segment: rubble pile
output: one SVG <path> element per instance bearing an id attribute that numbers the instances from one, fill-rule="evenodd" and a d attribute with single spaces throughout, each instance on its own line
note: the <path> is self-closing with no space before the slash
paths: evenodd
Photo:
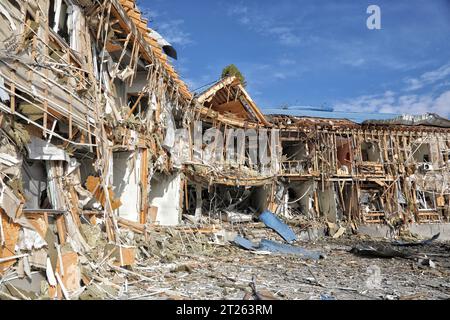
<path id="1" fill-rule="evenodd" d="M 326 297 L 336 299 L 401 299 L 446 298 L 450 295 L 448 277 L 450 271 L 449 256 L 449 244 L 438 240 L 439 234 L 430 239 L 420 240 L 410 234 L 393 241 L 388 239 L 375 239 L 359 234 L 354 235 L 348 226 L 338 238 L 328 235 L 308 240 L 297 240 L 286 241 L 280 227 L 295 235 L 305 232 L 304 227 L 289 227 L 280 220 L 281 224 L 273 229 L 262 222 L 227 223 L 216 220 L 214 224 L 193 224 L 187 221 L 184 225 L 175 227 L 143 226 L 140 230 L 132 231 L 127 227 L 120 227 L 121 246 L 109 243 L 101 224 L 81 223 L 80 232 L 90 249 L 84 253 L 76 252 L 69 242 L 60 246 L 56 228 L 50 224 L 47 229 L 45 239 L 36 238 L 27 248 L 23 247 L 13 258 L 17 262 L 5 268 L 0 279 L 0 299 L 132 299 L 255 299 L 254 290 L 268 299 L 322 299 Z M 242 238 L 253 244 L 262 243 L 273 244 L 260 248 L 242 245 Z M 380 279 L 373 280 L 371 268 L 380 273 Z M 371 280 L 377 282 L 371 287 Z M 273 250 L 274 243 L 278 249 Z"/>
<path id="2" fill-rule="evenodd" d="M 446 273 L 446 245 L 431 237 L 420 244 L 405 237 L 405 233 L 426 225 L 431 230 L 440 229 L 439 241 L 449 239 L 450 199 L 450 121 L 434 114 L 418 117 L 404 116 L 394 120 L 357 123 L 344 119 L 309 118 L 298 115 L 267 115 L 262 112 L 236 76 L 223 77 L 198 94 L 193 94 L 174 69 L 171 62 L 177 55 L 176 49 L 154 30 L 134 0 L 3 0 L 0 4 L 0 299 L 71 299 L 300 298 L 333 298 L 337 292 L 370 297 L 361 286 L 350 286 L 346 280 L 354 278 L 353 265 L 361 270 L 369 263 L 367 259 L 379 259 L 380 268 L 396 272 L 403 266 L 412 266 L 412 280 L 434 282 L 419 270 L 441 277 Z M 386 237 L 399 240 L 384 249 L 358 239 L 364 226 L 368 231 L 389 229 Z M 401 298 L 405 290 L 398 286 L 409 274 L 403 270 L 392 283 Z M 347 250 L 329 248 L 347 240 L 353 245 Z M 428 297 L 445 296 L 438 288 L 425 292 Z M 385 296 L 389 286 L 386 282 L 376 297 Z"/>

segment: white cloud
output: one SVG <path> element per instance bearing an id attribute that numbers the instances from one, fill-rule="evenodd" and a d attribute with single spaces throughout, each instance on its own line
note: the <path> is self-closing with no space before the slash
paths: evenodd
<path id="1" fill-rule="evenodd" d="M 177 45 L 184 46 L 195 43 L 191 38 L 190 33 L 186 32 L 182 29 L 184 22 L 181 18 L 177 20 L 169 20 L 165 22 L 159 24 L 156 29 L 165 39 L 173 45 Z"/>
<path id="2" fill-rule="evenodd" d="M 246 15 L 248 12 L 248 7 L 241 5 L 235 5 L 228 8 L 228 15 Z"/>
<path id="3" fill-rule="evenodd" d="M 450 117 L 450 90 L 448 90 L 436 95 L 428 94 L 423 95 L 409 94 L 400 94 L 390 91 L 385 92 L 384 94 L 376 95 L 366 95 L 335 103 L 333 109 L 337 111 L 366 112 L 395 113 L 421 114 L 429 112 L 436 113 L 442 116 Z"/>
<path id="4" fill-rule="evenodd" d="M 426 72 L 416 78 L 411 77 L 403 80 L 408 86 L 399 92 L 387 91 L 383 94 L 365 95 L 338 102 L 334 104 L 334 110 L 339 111 L 369 112 L 392 113 L 398 113 L 421 114 L 429 112 L 436 113 L 442 116 L 450 117 L 450 90 L 448 87 L 450 83 L 447 79 L 450 75 L 450 62 L 434 70 Z M 420 94 L 411 92 L 426 87 L 429 93 Z"/>
<path id="5" fill-rule="evenodd" d="M 144 7 L 141 12 L 144 18 L 150 21 L 153 21 L 153 19 L 159 17 L 161 15 L 158 11 L 149 9 Z"/>
<path id="6" fill-rule="evenodd" d="M 228 8 L 227 12 L 228 16 L 235 18 L 239 23 L 256 32 L 262 35 L 270 35 L 276 38 L 279 43 L 285 46 L 297 46 L 302 43 L 302 39 L 295 30 L 295 25 L 286 22 L 281 19 L 277 19 L 273 14 L 271 15 L 266 12 L 262 12 L 257 8 L 250 8 L 241 4 L 242 5 L 234 5 Z"/>
<path id="7" fill-rule="evenodd" d="M 406 91 L 412 91 L 420 89 L 424 87 L 435 83 L 446 78 L 450 77 L 450 63 L 447 63 L 439 68 L 422 74 L 419 78 L 409 78 L 405 79 L 405 83 L 407 84 Z"/>
<path id="8" fill-rule="evenodd" d="M 278 60 L 278 64 L 281 66 L 290 66 L 295 65 L 298 63 L 295 60 L 287 58 L 281 58 Z"/>
<path id="9" fill-rule="evenodd" d="M 274 75 L 275 78 L 283 80 L 287 78 L 288 75 L 284 74 L 286 73 L 280 72 L 276 72 Z"/>
<path id="10" fill-rule="evenodd" d="M 173 45 L 184 46 L 195 43 L 192 39 L 191 34 L 183 30 L 184 25 L 185 21 L 182 19 L 171 19 L 169 14 L 167 12 L 154 10 L 143 5 L 139 7 L 141 8 L 142 15 L 149 21 L 149 27 L 155 30 L 170 43 Z"/>

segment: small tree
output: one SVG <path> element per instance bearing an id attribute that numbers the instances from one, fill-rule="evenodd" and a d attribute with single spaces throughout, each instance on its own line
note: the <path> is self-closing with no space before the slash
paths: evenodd
<path id="1" fill-rule="evenodd" d="M 241 82 L 244 87 L 246 86 L 246 82 L 245 78 L 240 71 L 234 64 L 230 64 L 223 69 L 221 78 L 222 77 L 223 78 L 230 76 L 236 76 Z"/>

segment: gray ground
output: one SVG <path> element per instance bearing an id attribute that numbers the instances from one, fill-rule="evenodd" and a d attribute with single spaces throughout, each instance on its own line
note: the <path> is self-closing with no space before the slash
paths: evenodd
<path id="1" fill-rule="evenodd" d="M 110 272 L 108 277 L 119 289 L 104 298 L 127 299 L 243 299 L 246 294 L 253 292 L 249 286 L 254 276 L 257 290 L 261 295 L 280 299 L 450 299 L 450 247 L 449 243 L 437 242 L 423 246 L 402 248 L 391 246 L 388 240 L 377 241 L 355 235 L 345 235 L 338 239 L 328 237 L 315 242 L 296 242 L 294 245 L 323 252 L 326 258 L 315 261 L 303 259 L 292 255 L 268 254 L 259 254 L 243 249 L 231 244 L 214 244 L 207 235 L 190 236 L 186 235 L 179 237 L 177 231 L 172 231 L 171 235 L 160 233 L 152 239 L 156 242 L 144 248 L 145 253 L 136 265 L 127 271 L 117 271 L 113 278 Z M 410 256 L 410 258 L 390 258 L 386 259 L 362 257 L 348 251 L 355 245 L 369 245 L 397 250 Z M 279 241 L 280 237 L 272 232 L 267 232 L 267 237 Z M 433 262 L 421 259 L 426 256 Z"/>

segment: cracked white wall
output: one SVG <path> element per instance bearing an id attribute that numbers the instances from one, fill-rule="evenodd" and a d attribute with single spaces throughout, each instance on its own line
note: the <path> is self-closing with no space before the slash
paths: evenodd
<path id="1" fill-rule="evenodd" d="M 150 195 L 150 205 L 158 208 L 156 219 L 156 223 L 165 226 L 169 226 L 178 225 L 181 220 L 181 211 L 182 209 L 180 204 L 181 190 L 181 174 L 177 173 L 172 175 L 163 175 L 156 172 L 152 179 Z"/>

